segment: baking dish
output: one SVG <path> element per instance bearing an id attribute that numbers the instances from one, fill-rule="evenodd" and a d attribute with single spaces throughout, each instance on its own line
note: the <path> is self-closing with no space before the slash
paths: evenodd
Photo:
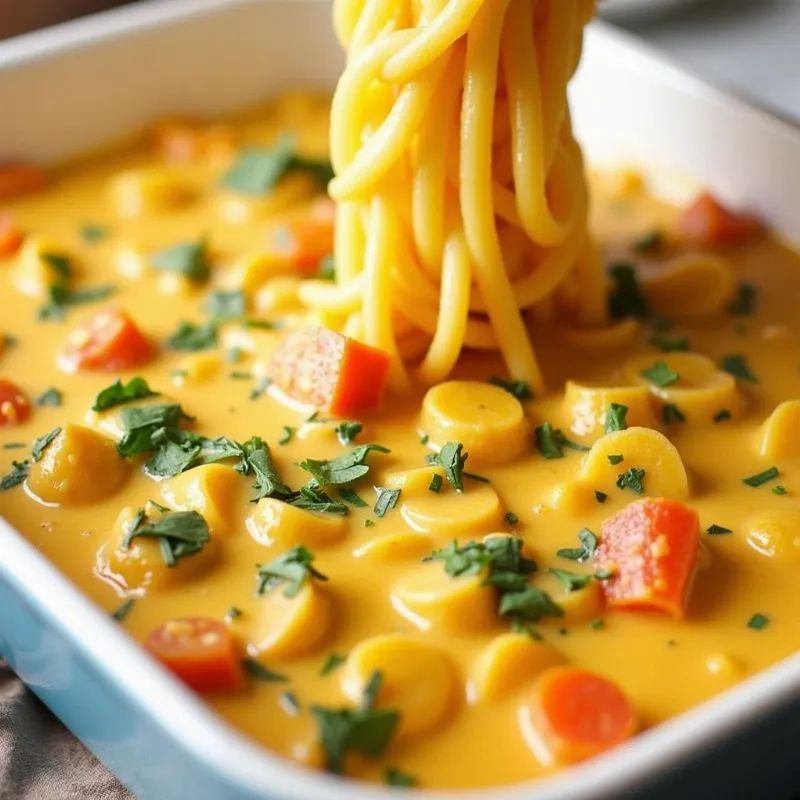
<path id="1" fill-rule="evenodd" d="M 218 114 L 253 103 L 279 88 L 294 85 L 332 86 L 342 61 L 328 22 L 328 3 L 303 0 L 207 0 L 200 2 L 174 1 L 132 7 L 13 41 L 0 48 L 0 108 L 14 110 L 0 121 L 0 153 L 53 161 L 119 138 L 156 116 L 179 112 Z M 249 743 L 159 669 L 118 627 L 79 593 L 22 538 L 0 522 L 0 652 L 53 710 L 142 798 L 377 798 L 395 796 L 390 790 L 348 783 L 295 768 Z M 577 130 L 594 164 L 633 164 L 650 168 L 666 193 L 686 191 L 685 175 L 732 202 L 750 205 L 791 241 L 800 241 L 800 221 L 792 219 L 800 183 L 800 137 L 785 124 L 699 83 L 615 32 L 598 25 L 589 33 L 585 62 L 573 91 Z M 491 798 L 675 797 L 679 793 L 778 797 L 790 786 L 800 700 L 799 660 L 788 661 L 596 761 L 536 783 L 489 791 Z M 485 792 L 420 793 L 429 797 L 487 797 Z"/>

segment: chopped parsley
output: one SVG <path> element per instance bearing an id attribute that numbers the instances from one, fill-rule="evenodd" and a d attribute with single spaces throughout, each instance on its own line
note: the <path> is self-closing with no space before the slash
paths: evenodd
<path id="1" fill-rule="evenodd" d="M 0 490 L 5 491 L 10 489 L 22 483 L 27 479 L 31 465 L 29 460 L 21 461 L 14 460 L 12 463 L 12 470 L 0 479 Z"/>
<path id="2" fill-rule="evenodd" d="M 196 511 L 184 511 L 168 513 L 156 521 L 150 521 L 144 511 L 140 509 L 129 528 L 122 543 L 123 549 L 128 550 L 133 540 L 137 538 L 148 538 L 155 539 L 159 542 L 162 558 L 168 567 L 174 567 L 180 559 L 200 552 L 210 539 L 208 526 L 204 518 Z"/>
<path id="3" fill-rule="evenodd" d="M 241 662 L 244 669 L 249 675 L 259 681 L 266 682 L 285 682 L 289 680 L 287 676 L 273 671 L 269 669 L 258 661 L 251 659 L 246 659 Z"/>
<path id="4" fill-rule="evenodd" d="M 443 479 L 440 474 L 436 473 L 431 478 L 430 483 L 428 487 L 429 491 L 433 492 L 438 494 L 441 490 L 443 483 Z"/>
<path id="5" fill-rule="evenodd" d="M 349 488 L 341 488 L 339 492 L 340 497 L 346 502 L 355 507 L 364 508 L 370 505 L 353 490 Z"/>
<path id="6" fill-rule="evenodd" d="M 208 280 L 211 272 L 206 238 L 178 243 L 155 253 L 150 260 L 151 266 L 157 270 L 175 272 L 185 276 L 192 281 L 200 283 Z"/>
<path id="7" fill-rule="evenodd" d="M 110 285 L 80 289 L 74 289 L 68 288 L 65 281 L 59 281 L 48 287 L 48 303 L 37 311 L 37 317 L 40 321 L 49 320 L 62 320 L 67 309 L 73 306 L 99 302 L 111 296 L 116 290 L 115 286 Z"/>
<path id="8" fill-rule="evenodd" d="M 592 629 L 598 631 L 603 629 L 605 624 L 603 619 L 599 618 L 591 620 L 589 624 Z"/>
<path id="9" fill-rule="evenodd" d="M 594 495 L 597 502 L 602 504 L 606 502 L 608 495 L 601 491 L 595 489 Z"/>
<path id="10" fill-rule="evenodd" d="M 246 313 L 246 300 L 244 292 L 240 290 L 218 290 L 211 293 L 208 303 L 207 309 L 213 320 L 216 322 L 236 320 L 240 320 L 244 318 Z"/>
<path id="11" fill-rule="evenodd" d="M 745 356 L 741 354 L 731 354 L 723 357 L 721 364 L 721 368 L 736 378 L 747 382 L 756 383 L 758 379 L 750 367 Z"/>
<path id="12" fill-rule="evenodd" d="M 748 621 L 747 623 L 747 627 L 754 630 L 763 630 L 769 623 L 771 618 L 761 613 L 754 613 Z"/>
<path id="13" fill-rule="evenodd" d="M 344 503 L 333 500 L 327 493 L 313 486 L 309 483 L 286 501 L 293 505 L 303 510 L 324 513 L 331 513 L 346 516 L 349 514 L 349 509 Z"/>
<path id="14" fill-rule="evenodd" d="M 606 416 L 605 429 L 605 433 L 610 433 L 627 429 L 626 416 L 629 410 L 627 406 L 615 403 L 611 403 Z"/>
<path id="15" fill-rule="evenodd" d="M 250 372 L 238 371 L 234 370 L 229 373 L 229 378 L 236 380 L 248 380 L 252 379 L 252 375 Z"/>
<path id="16" fill-rule="evenodd" d="M 293 716 L 299 715 L 301 708 L 299 701 L 294 693 L 290 691 L 286 691 L 280 695 L 279 702 L 282 708 L 288 715 Z"/>
<path id="17" fill-rule="evenodd" d="M 616 484 L 618 488 L 623 489 L 627 488 L 637 494 L 643 494 L 644 490 L 642 481 L 645 475 L 645 469 L 637 467 L 632 467 L 617 477 Z"/>
<path id="18" fill-rule="evenodd" d="M 505 515 L 505 519 L 507 523 L 511 526 L 516 526 L 519 522 L 519 518 L 515 514 L 511 512 L 507 512 Z"/>
<path id="19" fill-rule="evenodd" d="M 727 421 L 731 419 L 732 415 L 730 411 L 726 409 L 722 409 L 713 416 L 713 421 L 716 423 Z"/>
<path id="20" fill-rule="evenodd" d="M 347 657 L 334 652 L 328 655 L 320 671 L 320 676 L 326 676 L 332 673 L 339 667 L 346 662 Z"/>
<path id="21" fill-rule="evenodd" d="M 650 343 L 659 348 L 663 353 L 676 352 L 685 352 L 690 350 L 690 341 L 688 337 L 684 336 L 670 336 L 662 332 L 651 337 Z"/>
<path id="22" fill-rule="evenodd" d="M 682 423 L 686 422 L 686 417 L 676 404 L 665 404 L 662 409 L 662 419 L 665 424 Z"/>
<path id="23" fill-rule="evenodd" d="M 395 507 L 399 499 L 401 492 L 401 488 L 394 488 L 374 487 L 377 494 L 377 500 L 373 510 L 375 514 L 378 518 L 382 518 L 391 510 Z"/>
<path id="24" fill-rule="evenodd" d="M 280 445 L 285 445 L 289 443 L 292 439 L 296 430 L 290 426 L 283 426 L 283 435 L 276 441 Z"/>
<path id="25" fill-rule="evenodd" d="M 556 432 L 549 421 L 535 428 L 535 445 L 537 450 L 547 459 L 559 459 L 564 457 L 563 451 Z"/>
<path id="26" fill-rule="evenodd" d="M 579 574 L 556 568 L 551 568 L 548 571 L 561 581 L 561 582 L 569 593 L 580 590 L 586 587 L 592 579 L 592 574 Z"/>
<path id="27" fill-rule="evenodd" d="M 239 470 L 246 474 L 252 471 L 256 481 L 254 486 L 255 494 L 251 502 L 255 502 L 266 497 L 273 497 L 286 501 L 295 495 L 292 491 L 281 479 L 273 462 L 270 449 L 266 442 L 259 437 L 253 437 L 242 445 L 242 449 L 245 455 L 244 465 L 240 465 Z"/>
<path id="28" fill-rule="evenodd" d="M 765 470 L 742 480 L 743 483 L 752 487 L 758 487 L 778 477 L 780 473 L 776 466 L 773 466 Z"/>
<path id="29" fill-rule="evenodd" d="M 620 464 L 624 460 L 624 456 L 620 454 L 612 454 L 608 456 L 608 460 L 611 465 L 616 465 Z"/>
<path id="30" fill-rule="evenodd" d="M 241 616 L 242 616 L 243 612 L 241 609 L 235 606 L 231 606 L 226 612 L 224 617 L 225 621 L 229 623 Z"/>
<path id="31" fill-rule="evenodd" d="M 336 267 L 333 255 L 328 255 L 320 260 L 317 278 L 321 280 L 330 281 L 335 281 L 336 277 Z"/>
<path id="32" fill-rule="evenodd" d="M 655 228 L 644 234 L 634 241 L 633 248 L 636 252 L 644 253 L 651 252 L 660 248 L 664 242 L 664 237 L 661 230 Z"/>
<path id="33" fill-rule="evenodd" d="M 56 407 L 62 405 L 63 399 L 63 395 L 61 391 L 56 388 L 51 387 L 34 400 L 35 406 L 46 407 Z"/>
<path id="34" fill-rule="evenodd" d="M 612 281 L 612 288 L 609 298 L 609 312 L 611 316 L 618 319 L 628 317 L 632 317 L 640 319 L 647 317 L 649 313 L 648 305 L 638 280 L 637 272 L 634 266 L 628 263 L 616 263 L 609 268 L 609 275 Z"/>
<path id="35" fill-rule="evenodd" d="M 217 345 L 217 325 L 212 322 L 201 324 L 197 324 L 181 321 L 176 332 L 166 339 L 166 346 L 170 349 L 180 351 L 187 351 L 194 352 L 212 348 Z"/>
<path id="36" fill-rule="evenodd" d="M 335 427 L 335 432 L 340 443 L 346 446 L 352 445 L 358 435 L 363 429 L 362 423 L 357 421 L 344 421 Z"/>
<path id="37" fill-rule="evenodd" d="M 132 610 L 135 604 L 135 598 L 127 598 L 111 615 L 116 622 L 122 622 L 129 614 Z"/>
<path id="38" fill-rule="evenodd" d="M 87 222 L 82 224 L 79 228 L 79 234 L 82 240 L 87 243 L 95 243 L 105 238 L 109 235 L 110 231 L 109 227 L 97 224 Z"/>
<path id="39" fill-rule="evenodd" d="M 460 493 L 463 492 L 463 485 L 464 467 L 468 458 L 468 454 L 463 452 L 463 445 L 459 443 L 447 442 L 438 453 L 430 454 L 427 459 L 427 463 L 431 465 L 438 465 L 444 470 L 446 478 L 456 491 Z"/>
<path id="40" fill-rule="evenodd" d="M 712 535 L 719 535 L 728 534 L 732 533 L 732 530 L 726 527 L 715 524 L 712 524 L 706 529 L 706 533 Z"/>
<path id="41" fill-rule="evenodd" d="M 62 431 L 62 427 L 57 427 L 46 434 L 34 440 L 32 451 L 32 457 L 34 462 L 38 462 L 41 458 L 45 450 Z"/>
<path id="42" fill-rule="evenodd" d="M 318 726 L 322 745 L 325 752 L 326 769 L 339 775 L 343 772 L 345 755 L 348 751 L 355 751 L 368 758 L 379 758 L 388 746 L 400 719 L 399 713 L 393 709 L 376 709 L 375 705 L 382 680 L 382 673 L 375 671 L 364 689 L 363 699 L 357 708 L 344 707 L 332 709 L 317 705 L 311 707 L 310 711 Z"/>
<path id="43" fill-rule="evenodd" d="M 249 400 L 253 401 L 259 398 L 265 394 L 272 382 L 270 378 L 265 376 L 260 379 L 251 391 L 249 395 Z"/>
<path id="44" fill-rule="evenodd" d="M 727 308 L 728 313 L 735 315 L 749 315 L 755 313 L 758 296 L 758 287 L 752 283 L 746 282 L 742 282 L 737 285 L 735 298 L 730 303 Z"/>
<path id="45" fill-rule="evenodd" d="M 497 377 L 491 377 L 488 382 L 493 385 L 503 389 L 514 396 L 517 399 L 521 401 L 529 401 L 534 399 L 534 395 L 528 383 L 520 380 L 508 380 Z"/>
<path id="46" fill-rule="evenodd" d="M 578 539 L 581 546 L 578 548 L 569 548 L 559 549 L 556 554 L 558 557 L 581 562 L 587 561 L 593 557 L 599 542 L 597 537 L 589 528 L 583 528 L 578 534 Z"/>
<path id="47" fill-rule="evenodd" d="M 110 408 L 137 400 L 159 395 L 151 390 L 144 378 L 140 377 L 134 377 L 124 384 L 119 379 L 101 391 L 95 399 L 92 410 L 99 412 L 104 411 Z"/>
<path id="48" fill-rule="evenodd" d="M 772 493 L 776 495 L 785 495 L 788 493 L 786 488 L 781 485 L 777 485 L 772 488 Z"/>
<path id="49" fill-rule="evenodd" d="M 258 581 L 257 593 L 261 595 L 279 587 L 283 587 L 283 595 L 288 598 L 294 598 L 311 578 L 327 582 L 328 578 L 313 567 L 313 563 L 315 558 L 312 552 L 302 545 L 298 545 L 283 554 L 268 564 L 260 566 L 257 573 Z"/>
<path id="50" fill-rule="evenodd" d="M 664 388 L 673 384 L 680 380 L 680 375 L 669 367 L 665 361 L 656 361 L 652 367 L 642 370 L 640 373 L 646 380 L 656 386 Z"/>
<path id="51" fill-rule="evenodd" d="M 384 781 L 388 786 L 406 788 L 411 788 L 417 785 L 417 779 L 413 776 L 398 769 L 393 767 L 388 767 L 383 772 Z"/>
<path id="52" fill-rule="evenodd" d="M 420 444 L 424 445 L 428 444 L 430 439 L 429 434 L 425 433 L 421 433 L 419 437 Z"/>
<path id="53" fill-rule="evenodd" d="M 8 450 L 19 449 L 24 449 L 26 446 L 26 444 L 22 442 L 9 442 L 2 445 L 2 449 Z"/>
<path id="54" fill-rule="evenodd" d="M 390 453 L 388 449 L 380 445 L 370 444 L 357 447 L 347 454 L 332 460 L 322 460 L 308 459 L 296 465 L 311 474 L 317 486 L 340 485 L 352 482 L 366 475 L 370 468 L 365 462 L 369 453 L 373 451 L 380 453 Z"/>

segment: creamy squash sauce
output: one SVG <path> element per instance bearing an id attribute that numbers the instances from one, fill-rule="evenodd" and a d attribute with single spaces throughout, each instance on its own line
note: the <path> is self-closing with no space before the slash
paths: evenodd
<path id="1" fill-rule="evenodd" d="M 65 423 L 85 425 L 96 395 L 116 378 L 139 377 L 197 419 L 193 432 L 243 441 L 257 435 L 266 440 L 283 481 L 298 488 L 310 478 L 298 462 L 339 457 L 359 444 L 378 443 L 392 452 L 368 454 L 369 475 L 350 485 L 369 505 L 292 527 L 291 519 L 270 527 L 250 501 L 254 476 L 236 477 L 209 489 L 224 518 L 201 553 L 182 558 L 174 568 L 150 560 L 159 580 L 126 589 L 107 562 L 121 509 L 143 507 L 148 500 L 169 505 L 170 481 L 148 478 L 135 457 L 122 487 L 91 504 L 44 504 L 23 483 L 0 493 L 1 514 L 109 614 L 130 597 L 136 598 L 121 624 L 138 641 L 166 621 L 187 616 L 225 620 L 245 656 L 288 678 L 286 683 L 249 678 L 240 692 L 206 694 L 205 700 L 246 735 L 287 757 L 317 766 L 322 762 L 312 705 L 351 706 L 357 665 L 345 663 L 321 674 L 332 652 L 345 657 L 371 636 L 401 633 L 422 644 L 422 650 L 391 653 L 412 672 L 412 684 L 382 703 L 401 709 L 401 730 L 380 760 L 348 756 L 347 774 L 382 781 L 387 765 L 409 774 L 423 787 L 475 787 L 517 782 L 543 775 L 550 769 L 534 756 L 519 728 L 518 709 L 538 671 L 558 661 L 587 668 L 615 681 L 629 699 L 646 730 L 795 652 L 800 644 L 795 596 L 800 479 L 796 410 L 763 425 L 780 403 L 800 396 L 800 270 L 797 256 L 769 237 L 722 252 L 736 281 L 759 287 L 752 313 L 719 312 L 675 320 L 663 336 L 688 338 L 692 350 L 719 366 L 728 355 L 743 355 L 756 381 L 738 380 L 714 396 L 717 366 L 678 405 L 687 421 L 664 422 L 659 399 L 632 390 L 628 423 L 647 421 L 669 437 L 688 473 L 688 494 L 678 498 L 699 512 L 703 553 L 683 620 L 658 612 L 603 608 L 601 580 L 569 594 L 549 568 L 590 575 L 593 565 L 556 556 L 560 548 L 576 548 L 582 528 L 600 534 L 603 522 L 640 496 L 614 483 L 623 468 L 647 459 L 651 443 L 629 436 L 625 463 L 613 467 L 602 453 L 594 466 L 582 466 L 590 454 L 563 446 L 563 458 L 545 458 L 534 445 L 534 429 L 548 421 L 571 441 L 590 446 L 599 438 L 597 397 L 582 405 L 576 387 L 564 394 L 567 381 L 606 387 L 646 386 L 638 374 L 649 365 L 685 355 L 660 352 L 650 322 L 607 346 L 580 346 L 558 330 L 539 325 L 532 332 L 552 394 L 522 403 L 511 444 L 495 432 L 465 467 L 491 482 L 465 477 L 461 495 L 445 479 L 438 495 L 428 489 L 433 470 L 403 486 L 396 507 L 377 517 L 373 486 L 392 486 L 394 472 L 423 468 L 436 438 L 421 416 L 424 392 L 387 396 L 379 412 L 362 415 L 363 430 L 348 448 L 338 442 L 332 422 L 307 422 L 309 411 L 289 408 L 260 381 L 282 332 L 222 323 L 217 347 L 191 354 L 163 346 L 181 321 L 206 322 L 208 292 L 231 281 L 232 264 L 263 246 L 269 203 L 226 199 L 217 182 L 233 156 L 226 151 L 168 168 L 150 146 L 132 146 L 59 170 L 46 190 L 4 202 L 28 237 L 42 237 L 50 250 L 67 253 L 82 286 L 116 285 L 114 299 L 160 348 L 150 363 L 123 372 L 63 371 L 57 357 L 75 326 L 98 312 L 98 304 L 67 306 L 63 319 L 36 320 L 44 298 L 19 292 L 19 253 L 0 262 L 0 332 L 14 337 L 0 355 L 0 375 L 16 382 L 32 400 L 53 386 L 62 393 L 62 404 L 35 406 L 28 421 L 0 427 L 0 474 L 29 455 L 32 440 Z M 445 575 L 442 561 L 420 562 L 433 550 L 496 532 L 516 533 L 539 568 L 530 579 L 564 609 L 563 617 L 545 618 L 514 635 L 534 649 L 480 670 L 488 646 L 511 629 L 482 598 L 496 590 Z M 643 255 L 631 245 L 653 229 L 672 239 L 678 211 L 614 177 L 593 181 L 593 228 L 611 260 L 664 262 L 660 250 Z M 231 123 L 237 144 L 272 145 L 280 131 L 293 130 L 304 155 L 324 157 L 328 129 L 326 100 L 293 97 Z M 324 600 L 288 623 L 269 595 L 257 596 L 257 567 L 304 543 L 327 581 L 310 580 Z M 185 203 L 145 212 L 133 218 L 120 217 L 109 189 L 119 172 L 146 168 L 171 169 L 191 188 Z M 210 282 L 196 283 L 150 267 L 148 253 L 205 236 L 212 262 Z M 454 378 L 480 382 L 505 373 L 498 357 L 473 354 L 461 360 Z M 680 468 L 662 459 L 642 479 L 645 495 L 681 486 Z M 303 316 L 290 291 L 287 308 L 248 311 L 248 317 L 296 322 Z M 313 200 L 306 186 L 298 204 L 283 184 L 271 199 L 276 214 Z M 780 476 L 754 488 L 742 481 L 775 465 Z M 89 222 L 108 234 L 88 242 L 79 231 Z M 258 650 L 281 633 L 282 646 Z M 710 525 L 730 529 L 731 533 L 707 534 Z"/>

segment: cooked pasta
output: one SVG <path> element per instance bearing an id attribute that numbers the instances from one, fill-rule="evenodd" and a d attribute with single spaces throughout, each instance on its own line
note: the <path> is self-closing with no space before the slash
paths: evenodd
<path id="1" fill-rule="evenodd" d="M 336 284 L 310 281 L 301 287 L 301 297 L 310 307 L 348 312 L 347 331 L 394 354 L 392 380 L 397 387 L 409 380 L 403 360 L 408 340 L 424 334 L 424 350 L 415 377 L 432 385 L 449 375 L 464 347 L 501 351 L 510 373 L 540 391 L 544 381 L 522 317 L 530 310 L 592 326 L 604 321 L 606 302 L 605 274 L 587 229 L 587 193 L 581 153 L 572 133 L 565 88 L 580 58 L 583 27 L 594 11 L 594 0 L 533 1 L 529 0 L 375 0 L 338 0 L 334 5 L 335 28 L 349 55 L 332 106 L 331 151 L 336 176 L 328 189 L 338 203 L 335 246 Z"/>

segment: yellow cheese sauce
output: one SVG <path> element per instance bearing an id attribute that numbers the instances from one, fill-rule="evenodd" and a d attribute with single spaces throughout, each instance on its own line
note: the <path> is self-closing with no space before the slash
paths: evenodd
<path id="1" fill-rule="evenodd" d="M 517 711 L 538 672 L 555 662 L 584 667 L 616 681 L 647 729 L 787 656 L 799 647 L 798 602 L 791 591 L 800 557 L 797 411 L 787 406 L 764 427 L 779 404 L 800 397 L 800 263 L 796 255 L 769 237 L 721 253 L 734 282 L 758 286 L 753 313 L 731 314 L 726 300 L 714 313 L 681 317 L 696 299 L 692 269 L 658 291 L 675 324 L 664 335 L 688 338 L 692 351 L 711 362 L 659 351 L 649 324 L 589 336 L 533 324 L 532 334 L 551 393 L 523 404 L 486 381 L 504 373 L 498 357 L 471 353 L 459 363 L 454 379 L 476 382 L 466 390 L 451 386 L 442 396 L 388 395 L 380 411 L 364 416 L 356 444 L 378 443 L 392 452 L 368 454 L 369 474 L 351 486 L 369 504 L 343 517 L 292 510 L 275 500 L 251 505 L 253 477 L 234 474 L 228 461 L 206 473 L 200 509 L 219 516 L 209 546 L 170 569 L 155 559 L 149 587 L 127 590 L 109 577 L 108 557 L 119 512 L 155 501 L 175 508 L 189 501 L 184 476 L 157 482 L 142 472 L 139 458 L 108 497 L 86 504 L 43 504 L 22 484 L 0 493 L 0 513 L 105 610 L 112 612 L 130 595 L 136 600 L 122 623 L 137 641 L 171 618 L 200 616 L 223 620 L 232 606 L 242 613 L 227 623 L 247 656 L 288 677 L 287 683 L 249 679 L 243 691 L 205 697 L 221 714 L 252 738 L 286 757 L 320 766 L 317 726 L 309 707 L 353 705 L 371 664 L 382 671 L 390 689 L 386 704 L 401 710 L 400 728 L 382 759 L 347 758 L 348 775 L 381 781 L 387 765 L 411 774 L 422 787 L 475 787 L 519 782 L 548 772 L 525 743 Z M 270 216 L 312 199 L 308 186 L 284 182 L 266 202 L 230 198 L 217 184 L 233 155 L 225 151 L 170 168 L 153 149 L 143 146 L 98 156 L 59 171 L 45 191 L 5 202 L 29 237 L 42 237 L 51 251 L 68 253 L 83 286 L 116 285 L 115 299 L 154 341 L 164 343 L 182 321 L 207 322 L 204 306 L 211 288 L 235 286 L 237 261 L 263 247 L 265 225 Z M 673 496 L 697 510 L 703 531 L 715 524 L 733 532 L 702 536 L 704 552 L 683 620 L 655 612 L 604 609 L 600 581 L 568 595 L 548 567 L 586 573 L 590 567 L 555 556 L 559 548 L 575 548 L 583 527 L 599 533 L 602 522 L 638 497 L 630 488 L 618 488 L 606 453 L 563 449 L 564 458 L 545 458 L 534 446 L 534 429 L 548 421 L 572 440 L 590 447 L 603 433 L 598 421 L 609 401 L 629 405 L 629 423 L 662 430 L 678 452 L 672 463 L 640 427 L 616 434 L 628 464 L 646 465 L 644 493 Z M 338 442 L 333 422 L 315 422 L 258 388 L 271 352 L 282 332 L 223 323 L 218 347 L 192 355 L 162 347 L 150 364 L 119 374 L 125 380 L 138 375 L 197 419 L 193 431 L 209 437 L 265 438 L 282 479 L 294 488 L 309 480 L 299 461 L 340 457 L 351 449 Z M 0 446 L 24 442 L 25 449 L 0 449 L 0 475 L 29 454 L 32 440 L 65 424 L 106 426 L 87 415 L 98 393 L 119 376 L 112 372 L 64 372 L 57 359 L 71 330 L 100 306 L 69 306 L 63 320 L 36 321 L 44 291 L 20 292 L 20 255 L 0 262 L 0 331 L 17 340 L 0 352 L 0 376 L 15 381 L 31 399 L 53 386 L 64 395 L 61 406 L 36 406 L 28 422 L 0 427 Z M 497 617 L 493 591 L 475 578 L 449 578 L 439 562 L 420 559 L 454 540 L 479 540 L 491 533 L 516 533 L 539 568 L 531 580 L 565 610 L 564 616 L 530 624 L 538 639 L 510 632 L 509 621 Z M 593 228 L 609 258 L 649 262 L 657 272 L 662 255 L 633 252 L 632 243 L 655 228 L 671 238 L 677 212 L 616 178 L 594 181 Z M 272 144 L 280 132 L 292 129 L 305 156 L 324 156 L 328 129 L 326 99 L 294 96 L 232 123 L 238 144 Z M 437 438 L 430 426 L 438 415 L 463 416 L 472 403 L 485 426 L 473 431 L 468 468 L 491 482 L 466 477 L 462 495 L 444 481 L 440 494 L 428 490 L 433 470 L 409 476 L 396 473 L 423 468 Z M 257 568 L 299 543 L 308 547 L 327 582 L 313 581 L 294 599 L 257 595 Z M 205 236 L 213 257 L 210 283 L 198 285 L 150 267 L 149 253 Z M 667 423 L 639 374 L 660 359 L 685 372 L 677 405 L 687 420 Z M 121 173 L 184 186 L 181 202 L 154 202 L 140 183 L 130 196 L 118 184 Z M 719 367 L 729 355 L 743 355 L 756 380 L 729 381 Z M 402 488 L 396 507 L 377 518 L 373 486 Z M 289 290 L 289 308 L 257 315 L 294 324 L 303 317 Z M 755 488 L 742 481 L 774 465 L 780 476 Z M 88 243 L 79 233 L 85 223 L 108 227 L 108 236 Z M 322 675 L 330 654 L 355 657 Z M 133 218 L 118 215 L 128 201 L 141 210 Z M 747 624 L 756 613 L 768 618 L 761 629 Z M 404 635 L 367 646 L 372 636 Z M 486 406 L 496 413 L 487 429 Z M 299 713 L 284 697 L 292 691 Z M 722 409 L 732 418 L 713 421 Z"/>

